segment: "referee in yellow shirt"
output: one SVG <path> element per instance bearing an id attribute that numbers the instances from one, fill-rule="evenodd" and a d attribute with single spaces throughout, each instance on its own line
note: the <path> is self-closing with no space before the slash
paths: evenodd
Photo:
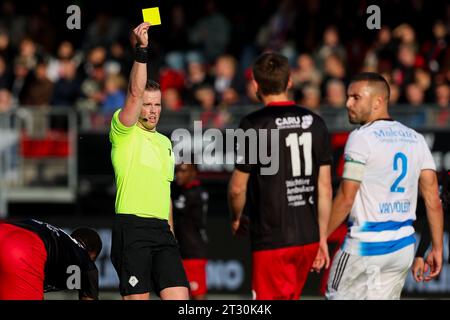
<path id="1" fill-rule="evenodd" d="M 189 286 L 182 263 L 178 246 L 172 231 L 171 220 L 170 183 L 173 179 L 174 171 L 174 157 L 170 140 L 156 131 L 161 111 L 161 93 L 158 83 L 147 79 L 148 31 L 150 24 L 142 23 L 132 31 L 137 39 L 135 59 L 130 76 L 130 82 L 125 106 L 114 114 L 111 124 L 110 139 L 112 145 L 111 158 L 114 169 L 117 189 L 115 207 L 116 214 L 112 237 L 111 259 L 120 280 L 120 293 L 125 300 L 149 300 L 151 289 L 163 299 L 189 299 Z"/>

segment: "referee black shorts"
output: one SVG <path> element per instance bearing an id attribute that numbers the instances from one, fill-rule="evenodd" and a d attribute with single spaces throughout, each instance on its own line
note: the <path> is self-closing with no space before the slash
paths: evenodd
<path id="1" fill-rule="evenodd" d="M 167 221 L 154 218 L 144 218 L 129 214 L 117 214 L 115 219 L 112 236 L 111 259 L 119 278 L 120 283 L 119 287 L 121 296 L 145 293 L 152 291 L 159 295 L 160 291 L 166 288 L 182 286 L 189 288 L 189 284 L 183 267 L 178 245 Z"/>

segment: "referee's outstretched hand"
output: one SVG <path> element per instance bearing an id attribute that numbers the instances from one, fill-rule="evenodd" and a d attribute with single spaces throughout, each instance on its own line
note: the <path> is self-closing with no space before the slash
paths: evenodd
<path id="1" fill-rule="evenodd" d="M 148 30 L 150 26 L 150 24 L 146 22 L 143 22 L 133 30 L 133 33 L 136 38 L 138 44 L 142 47 L 147 47 L 148 45 Z"/>

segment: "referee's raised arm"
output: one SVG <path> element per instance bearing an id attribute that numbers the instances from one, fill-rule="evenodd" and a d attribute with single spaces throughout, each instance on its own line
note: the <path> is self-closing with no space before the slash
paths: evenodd
<path id="1" fill-rule="evenodd" d="M 142 23 L 133 30 L 133 33 L 137 40 L 135 58 L 130 75 L 128 90 L 124 108 L 122 110 L 119 115 L 119 119 L 122 124 L 128 127 L 134 126 L 138 120 L 142 105 L 142 101 L 147 79 L 147 68 L 148 44 L 148 31 L 150 24 L 146 22 Z"/>

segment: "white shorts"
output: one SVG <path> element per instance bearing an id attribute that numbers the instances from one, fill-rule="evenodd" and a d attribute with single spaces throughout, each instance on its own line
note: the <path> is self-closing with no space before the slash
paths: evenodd
<path id="1" fill-rule="evenodd" d="M 401 292 L 405 282 L 406 277 L 414 259 L 414 245 L 410 245 L 406 247 L 389 254 L 372 256 L 361 256 L 349 254 L 341 250 L 336 254 L 331 268 L 330 275 L 327 286 L 326 298 L 332 300 L 391 300 L 400 299 Z"/>

